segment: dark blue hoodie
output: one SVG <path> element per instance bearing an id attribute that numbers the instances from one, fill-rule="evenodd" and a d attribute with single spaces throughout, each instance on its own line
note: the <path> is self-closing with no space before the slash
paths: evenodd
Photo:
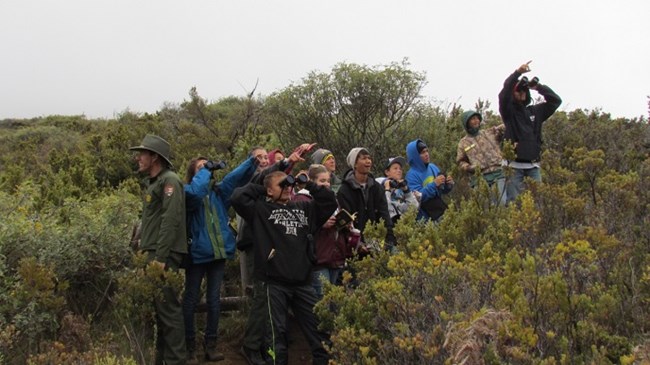
<path id="1" fill-rule="evenodd" d="M 422 193 L 420 201 L 422 204 L 431 199 L 438 197 L 451 191 L 451 187 L 444 184 L 439 187 L 437 187 L 434 181 L 437 176 L 441 174 L 440 169 L 434 164 L 430 162 L 426 166 L 417 150 L 417 143 L 422 140 L 418 139 L 408 143 L 406 149 L 407 158 L 410 168 L 406 175 L 406 179 L 409 189 Z M 418 219 L 422 218 L 431 219 L 431 217 L 423 210 L 421 205 L 418 215 Z"/>

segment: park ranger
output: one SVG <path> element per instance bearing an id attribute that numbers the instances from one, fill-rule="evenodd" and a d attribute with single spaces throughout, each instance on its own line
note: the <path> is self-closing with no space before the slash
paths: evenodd
<path id="1" fill-rule="evenodd" d="M 140 249 L 145 252 L 150 266 L 159 266 L 167 270 L 178 270 L 187 251 L 185 208 L 185 196 L 181 179 L 171 170 L 170 153 L 170 144 L 156 135 L 146 135 L 139 146 L 131 147 L 130 150 L 136 151 L 135 159 L 138 164 L 138 172 L 145 175 L 146 190 L 143 205 Z M 186 364 L 186 350 L 182 309 L 177 292 L 168 285 L 162 289 L 163 297 L 155 301 L 156 316 L 158 333 L 156 347 L 156 364 Z"/>

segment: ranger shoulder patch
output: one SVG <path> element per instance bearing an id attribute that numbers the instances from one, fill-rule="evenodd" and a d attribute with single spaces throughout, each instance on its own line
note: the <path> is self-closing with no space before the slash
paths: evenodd
<path id="1" fill-rule="evenodd" d="M 168 184 L 164 186 L 164 192 L 165 196 L 169 197 L 173 195 L 174 191 L 175 190 L 173 185 L 169 184 Z"/>

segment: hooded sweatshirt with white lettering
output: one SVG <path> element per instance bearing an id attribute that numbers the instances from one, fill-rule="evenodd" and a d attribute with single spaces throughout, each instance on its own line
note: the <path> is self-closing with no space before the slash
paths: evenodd
<path id="1" fill-rule="evenodd" d="M 308 182 L 306 188 L 313 197 L 313 201 L 301 202 L 290 202 L 283 204 L 271 200 L 267 197 L 265 188 L 260 185 L 252 184 L 236 189 L 232 197 L 232 205 L 237 213 L 250 225 L 254 236 L 254 257 L 255 276 L 265 282 L 271 282 L 286 285 L 303 285 L 311 283 L 311 272 L 315 262 L 314 247 L 314 232 L 324 224 L 337 208 L 337 203 L 334 193 L 325 187 L 318 186 L 312 182 Z"/>

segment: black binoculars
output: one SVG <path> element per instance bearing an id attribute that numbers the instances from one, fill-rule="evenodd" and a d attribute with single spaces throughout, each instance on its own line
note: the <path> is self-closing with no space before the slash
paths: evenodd
<path id="1" fill-rule="evenodd" d="M 406 182 L 404 181 L 399 181 L 399 182 L 393 179 L 389 179 L 389 184 L 392 189 L 402 188 L 406 186 Z"/>
<path id="2" fill-rule="evenodd" d="M 216 161 L 208 160 L 204 165 L 204 167 L 211 171 L 213 171 L 223 169 L 226 167 L 226 163 L 225 162 L 220 160 Z"/>
<path id="3" fill-rule="evenodd" d="M 307 175 L 301 174 L 296 177 L 292 176 L 293 175 L 288 175 L 280 182 L 279 186 L 284 189 L 285 188 L 290 186 L 294 186 L 298 183 L 303 184 L 307 183 L 309 179 L 308 179 Z"/>
<path id="4" fill-rule="evenodd" d="M 537 86 L 539 82 L 539 78 L 538 77 L 534 77 L 530 80 L 525 76 L 524 75 L 519 81 L 516 86 L 516 91 L 520 92 L 528 90 L 529 88 L 533 88 Z"/>

